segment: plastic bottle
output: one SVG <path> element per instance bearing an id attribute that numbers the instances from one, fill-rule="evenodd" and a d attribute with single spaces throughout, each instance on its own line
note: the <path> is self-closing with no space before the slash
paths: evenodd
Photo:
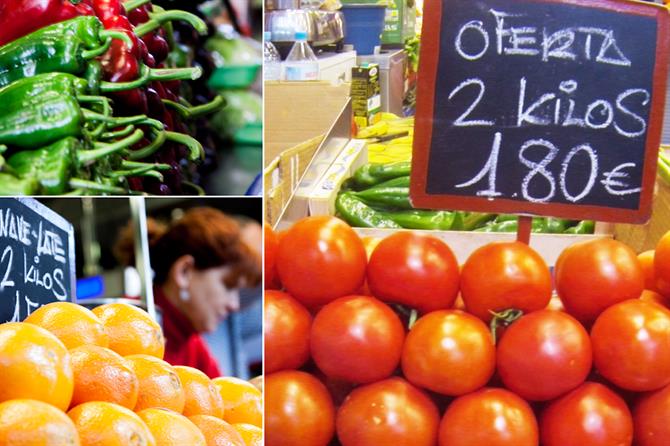
<path id="1" fill-rule="evenodd" d="M 263 74 L 264 80 L 269 81 L 280 80 L 281 74 L 281 58 L 278 51 L 271 41 L 271 32 L 266 31 L 264 34 L 263 61 L 264 62 L 263 69 Z"/>
<path id="2" fill-rule="evenodd" d="M 319 79 L 319 68 L 318 61 L 307 41 L 307 37 L 305 32 L 296 32 L 295 37 L 296 40 L 287 57 L 284 63 L 285 80 L 290 81 L 311 81 Z"/>

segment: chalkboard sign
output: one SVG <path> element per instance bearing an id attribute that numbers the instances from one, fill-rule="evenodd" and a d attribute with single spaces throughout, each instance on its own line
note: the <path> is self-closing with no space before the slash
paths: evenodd
<path id="1" fill-rule="evenodd" d="M 40 203 L 30 198 L 0 198 L 0 322 L 21 321 L 36 309 L 45 304 L 56 301 L 73 301 L 75 285 L 75 260 L 74 233 L 72 225 L 60 216 Z"/>
<path id="2" fill-rule="evenodd" d="M 437 0 L 426 2 L 419 77 L 411 192 L 413 206 L 423 208 L 443 208 L 595 219 L 606 221 L 641 222 L 649 218 L 660 138 L 668 68 L 669 32 L 668 10 L 658 5 L 610 0 L 556 0 L 522 1 L 500 0 Z"/>

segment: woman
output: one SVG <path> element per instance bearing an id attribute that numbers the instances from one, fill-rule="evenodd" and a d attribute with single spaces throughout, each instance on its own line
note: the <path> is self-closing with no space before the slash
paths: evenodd
<path id="1" fill-rule="evenodd" d="M 213 332 L 221 320 L 240 308 L 238 288 L 258 285 L 261 280 L 261 268 L 260 249 L 255 238 L 261 227 L 257 223 L 247 224 L 243 229 L 236 221 L 216 209 L 203 207 L 189 210 L 178 220 L 167 225 L 149 219 L 148 225 L 151 265 L 154 272 L 154 296 L 156 305 L 162 310 L 164 335 L 166 339 L 165 360 L 174 365 L 185 365 L 198 368 L 211 377 L 221 376 L 219 367 L 199 333 Z M 133 264 L 133 241 L 131 228 L 125 228 L 117 245 L 117 255 L 125 264 Z"/>

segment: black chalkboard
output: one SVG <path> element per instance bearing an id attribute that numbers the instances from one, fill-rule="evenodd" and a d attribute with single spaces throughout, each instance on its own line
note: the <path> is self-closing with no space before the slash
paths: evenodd
<path id="1" fill-rule="evenodd" d="M 444 0 L 427 2 L 419 78 L 412 186 L 412 200 L 416 207 L 446 207 L 584 218 L 594 218 L 594 211 L 602 220 L 639 221 L 648 218 L 659 144 L 667 73 L 667 10 L 657 5 L 605 0 L 579 1 Z"/>
<path id="2" fill-rule="evenodd" d="M 21 321 L 36 309 L 45 304 L 56 301 L 73 301 L 75 288 L 74 234 L 72 225 L 60 216 L 40 203 L 30 198 L 0 198 L 0 322 Z"/>

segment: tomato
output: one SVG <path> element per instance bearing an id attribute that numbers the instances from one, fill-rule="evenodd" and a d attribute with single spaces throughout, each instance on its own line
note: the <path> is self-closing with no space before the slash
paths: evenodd
<path id="1" fill-rule="evenodd" d="M 277 269 L 282 283 L 289 293 L 309 308 L 316 308 L 337 298 L 355 293 L 363 285 L 367 260 L 364 247 L 358 235 L 345 222 L 333 217 L 319 216 L 302 219 L 289 229 L 280 241 L 277 256 Z"/>
<path id="2" fill-rule="evenodd" d="M 594 323 L 591 333 L 594 363 L 601 375 L 621 388 L 634 391 L 648 391 L 655 390 L 670 384 L 670 311 L 658 304 L 637 299 L 633 299 L 615 305 L 604 311 Z"/>
<path id="3" fill-rule="evenodd" d="M 667 386 L 653 393 L 644 395 L 635 405 L 633 411 L 633 415 L 636 445 L 641 446 L 667 446 L 670 435 L 670 386 Z"/>
<path id="4" fill-rule="evenodd" d="M 466 261 L 461 272 L 461 292 L 467 311 L 487 322 L 492 318 L 491 312 L 514 308 L 526 313 L 545 308 L 550 301 L 552 290 L 551 275 L 545 262 L 532 248 L 520 242 L 498 242 L 488 244 L 475 250 Z"/>
<path id="5" fill-rule="evenodd" d="M 375 298 L 364 296 L 348 296 L 336 300 L 323 307 L 315 317 L 311 332 L 311 350 L 314 361 L 322 372 L 329 377 L 355 383 L 368 383 L 389 377 L 397 367 L 400 360 L 405 334 L 400 318 L 385 304 Z"/>
<path id="6" fill-rule="evenodd" d="M 670 309 L 670 295 L 666 296 L 654 291 L 646 289 L 641 293 L 640 299 L 644 301 L 649 301 L 657 303 L 665 307 Z"/>
<path id="7" fill-rule="evenodd" d="M 513 393 L 503 389 L 491 388 L 485 388 L 458 398 L 451 403 L 441 421 L 439 433 L 439 446 L 537 446 L 539 439 L 537 420 L 530 406 L 521 398 Z"/>
<path id="8" fill-rule="evenodd" d="M 558 311 L 542 310 L 523 316 L 507 328 L 497 347 L 497 369 L 506 388 L 528 400 L 543 401 L 555 398 L 575 388 L 584 382 L 590 372 L 592 364 L 592 350 L 589 335 L 580 323 L 568 314 Z"/>
<path id="9" fill-rule="evenodd" d="M 326 446 L 332 438 L 334 433 L 335 412 L 331 398 L 325 386 L 317 379 L 306 373 L 298 371 L 283 371 L 266 376 L 265 383 L 265 446 Z"/>
<path id="10" fill-rule="evenodd" d="M 459 290 L 459 266 L 451 249 L 439 239 L 434 237 L 404 231 L 395 233 L 381 241 L 374 250 L 370 258 L 367 273 L 368 285 L 373 295 L 386 302 L 399 303 L 416 309 L 423 313 L 440 309 L 447 309 L 453 305 Z"/>
<path id="11" fill-rule="evenodd" d="M 265 291 L 264 296 L 264 317 L 265 373 L 271 373 L 286 369 L 296 369 L 302 366 L 309 358 L 309 340 L 312 318 L 308 311 L 297 301 L 287 294 L 279 291 Z"/>
<path id="12" fill-rule="evenodd" d="M 638 260 L 642 269 L 644 278 L 644 289 L 658 292 L 657 283 L 656 285 L 657 280 L 654 266 L 655 250 L 649 250 L 638 254 Z"/>
<path id="13" fill-rule="evenodd" d="M 338 438 L 343 446 L 392 445 L 432 446 L 436 445 L 439 422 L 439 412 L 428 396 L 401 378 L 392 378 L 357 388 L 349 395 L 338 411 L 336 422 Z"/>
<path id="14" fill-rule="evenodd" d="M 670 284 L 670 230 L 659 240 L 655 250 L 654 265 L 657 278 L 666 284 Z"/>
<path id="15" fill-rule="evenodd" d="M 592 323 L 600 313 L 610 306 L 628 299 L 639 298 L 644 286 L 644 274 L 634 251 L 621 242 L 612 239 L 602 238 L 576 244 L 569 248 L 556 272 L 556 285 L 557 291 L 568 313 L 587 325 Z"/>
<path id="16" fill-rule="evenodd" d="M 495 366 L 495 349 L 491 335 L 486 325 L 480 320 L 471 315 L 458 310 L 444 310 L 430 313 L 420 318 L 407 335 L 401 359 L 402 370 L 407 380 L 416 385 L 445 395 L 456 396 L 471 392 L 484 386 L 492 376 Z"/>
<path id="17" fill-rule="evenodd" d="M 271 226 L 267 222 L 264 226 L 264 265 L 265 285 L 265 289 L 276 289 L 280 288 L 276 271 L 276 253 L 278 245 L 278 240 L 276 235 Z"/>
<path id="18" fill-rule="evenodd" d="M 587 382 L 576 389 L 552 403 L 545 409 L 540 418 L 541 445 L 548 446 L 630 446 L 633 438 L 633 421 L 629 410 L 622 398 L 602 384 Z"/>

